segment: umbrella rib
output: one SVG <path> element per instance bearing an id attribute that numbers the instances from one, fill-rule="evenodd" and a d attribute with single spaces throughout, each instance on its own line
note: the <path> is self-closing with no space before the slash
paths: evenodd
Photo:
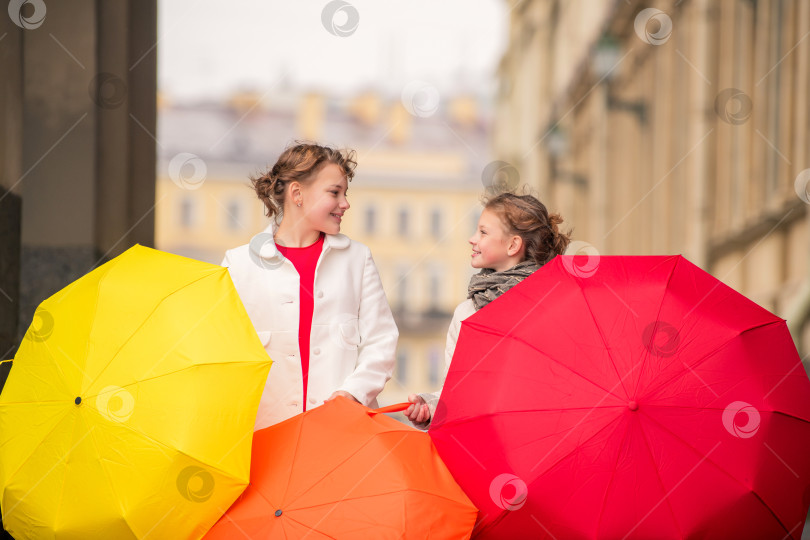
<path id="1" fill-rule="evenodd" d="M 355 497 L 342 498 L 339 502 L 351 501 L 374 498 L 384 495 L 391 495 L 399 493 L 420 493 L 435 498 L 441 499 L 464 507 L 464 503 L 454 500 L 442 495 L 423 490 L 410 488 L 401 489 L 366 495 Z M 293 512 L 303 510 L 309 510 L 317 508 L 337 504 L 334 502 L 326 502 L 312 505 L 285 509 L 285 516 L 287 511 Z M 301 525 L 315 531 L 315 528 L 301 522 L 290 515 L 289 519 L 293 520 Z M 325 535 L 332 539 L 333 537 L 319 530 L 315 532 Z M 470 505 L 470 509 L 474 509 L 474 505 Z"/>
<path id="2" fill-rule="evenodd" d="M 338 463 L 334 467 L 328 471 L 320 478 L 316 481 L 311 481 L 311 486 L 301 493 L 297 495 L 296 499 L 299 499 L 308 493 L 322 481 L 342 466 L 361 450 L 371 442 L 376 435 L 377 434 L 372 434 L 363 444 L 356 448 L 354 452 Z M 294 466 L 291 466 L 291 476 Z"/>
<path id="3" fill-rule="evenodd" d="M 62 497 L 64 492 L 64 488 L 66 481 L 67 471 L 67 467 L 65 467 L 64 475 L 61 482 L 59 499 L 58 497 L 57 502 L 57 508 L 54 514 L 54 518 L 52 526 L 55 532 L 58 519 L 61 508 Z M 75 447 L 75 443 L 74 443 L 67 455 L 64 459 L 67 460 L 67 458 L 72 452 Z M 74 433 L 75 431 L 76 425 L 78 422 L 78 415 L 74 421 Z M 42 442 L 41 442 L 35 450 L 41 446 Z M 54 431 L 52 430 L 48 435 Z M 83 437 L 80 441 L 85 439 Z M 59 425 L 57 424 L 54 429 Z M 33 455 L 33 452 L 30 454 Z"/>
<path id="4" fill-rule="evenodd" d="M 673 265 L 663 290 L 660 303 L 656 312 L 656 322 L 660 320 L 660 316 L 667 293 L 676 269 L 678 265 L 679 259 L 676 258 L 675 263 Z M 636 381 L 633 396 L 637 396 L 642 375 L 650 356 L 649 348 L 645 345 L 640 372 L 640 374 Z M 651 337 L 651 341 L 655 336 L 654 332 Z M 655 328 L 657 331 L 657 324 Z"/>
<path id="5" fill-rule="evenodd" d="M 281 505 L 278 505 L 268 499 L 268 497 L 262 491 L 257 488 L 255 488 L 251 491 L 256 494 L 256 496 L 260 497 L 271 507 L 277 509 L 281 508 Z M 252 478 L 250 484 L 252 485 Z"/>
<path id="6" fill-rule="evenodd" d="M 0 408 L 9 405 L 21 405 L 38 404 L 42 404 L 73 403 L 69 400 L 62 399 L 58 400 L 28 401 L 6 402 L 0 402 Z"/>
<path id="7" fill-rule="evenodd" d="M 338 540 L 337 538 L 330 535 L 321 531 L 316 531 L 313 526 L 308 525 L 288 515 L 287 514 L 287 519 L 288 519 L 297 523 L 308 530 L 307 534 L 302 538 L 302 540 L 308 536 L 313 531 L 326 537 L 333 540 Z M 282 524 L 283 527 L 283 521 Z"/>
<path id="8" fill-rule="evenodd" d="M 204 367 L 228 365 L 226 366 L 245 365 L 253 365 L 258 364 L 258 362 L 246 361 L 224 361 L 220 362 L 212 362 L 196 364 L 185 366 L 175 370 L 150 377 L 142 379 L 139 379 L 121 386 L 118 388 L 126 388 L 160 378 L 180 373 L 184 371 Z M 94 394 L 86 395 L 84 399 L 95 397 L 101 394 Z"/>
<path id="9" fill-rule="evenodd" d="M 650 408 L 655 407 L 667 409 L 685 409 L 702 411 L 703 410 L 710 410 L 723 411 L 727 408 L 722 406 L 696 405 L 685 405 L 665 404 L 646 402 L 644 404 L 646 408 Z M 810 423 L 810 420 L 805 419 L 786 412 L 775 410 L 758 409 L 758 412 L 763 413 L 763 412 L 775 414 L 780 414 L 805 423 Z"/>
<path id="10" fill-rule="evenodd" d="M 442 423 L 442 427 L 447 426 L 451 426 L 463 424 L 475 421 L 484 418 L 502 414 L 521 413 L 546 412 L 556 412 L 582 410 L 589 410 L 605 408 L 627 408 L 626 404 L 620 405 L 600 405 L 585 407 L 572 407 L 560 408 L 538 409 L 513 410 L 505 411 L 501 411 L 477 414 L 474 416 L 447 420 Z"/>
<path id="11" fill-rule="evenodd" d="M 780 525 L 784 528 L 786 532 L 790 532 L 764 500 L 759 495 L 753 488 L 746 485 L 737 479 L 737 478 L 711 459 L 706 455 L 701 455 L 701 451 L 696 448 L 677 434 L 668 429 L 665 425 L 659 422 L 653 416 L 645 414 L 645 416 L 661 428 L 674 437 L 682 442 L 685 446 L 689 448 L 696 454 L 702 457 L 703 461 L 711 464 L 716 469 L 728 477 L 735 483 L 741 486 L 756 497 L 775 518 Z"/>
<path id="12" fill-rule="evenodd" d="M 563 368 L 609 394 L 613 395 L 618 399 L 625 400 L 620 396 L 616 395 L 613 391 L 606 388 L 585 376 L 585 375 L 573 369 L 568 365 L 556 359 L 547 352 L 542 350 L 533 344 L 524 340 L 518 336 L 510 335 L 503 335 L 496 330 L 489 327 L 474 323 L 468 323 L 464 321 L 470 328 L 474 328 L 480 332 L 489 334 L 504 339 L 509 338 L 521 343 L 534 350 L 542 354 L 558 365 Z"/>
<path id="13" fill-rule="evenodd" d="M 615 361 L 612 356 L 610 348 L 597 321 L 594 313 L 582 287 L 578 287 L 578 288 L 591 316 L 594 326 L 596 329 L 605 348 L 605 350 L 621 386 L 625 393 L 625 395 L 629 397 L 627 390 L 624 385 L 623 378 L 619 373 Z M 622 397 L 616 396 L 620 399 Z"/>
<path id="14" fill-rule="evenodd" d="M 10 474 L 7 480 L 6 484 L 8 485 L 14 478 L 19 471 L 26 465 L 33 455 L 39 448 L 61 424 L 62 420 L 60 420 L 52 427 L 50 431 L 43 436 L 39 442 L 31 451 L 28 456 L 17 468 L 14 472 Z M 63 417 L 68 415 L 69 411 L 63 413 Z"/>
<path id="15" fill-rule="evenodd" d="M 673 522 L 678 530 L 679 536 L 683 537 L 682 529 L 677 519 L 677 515 L 670 502 L 669 495 L 672 490 L 668 491 L 660 475 L 659 469 L 654 457 L 651 446 L 645 432 L 644 431 L 639 422 L 639 428 L 651 461 L 660 486 L 664 494 L 663 500 L 665 501 L 666 505 L 670 512 Z M 656 507 L 655 507 L 649 512 L 652 513 Z M 638 522 L 639 525 L 642 522 Z"/>
<path id="16" fill-rule="evenodd" d="M 350 455 L 348 456 L 329 471 L 317 481 L 312 481 L 310 487 L 298 495 L 296 499 L 299 499 L 313 489 L 319 483 L 343 465 L 358 453 L 381 433 L 375 433 L 370 437 Z M 370 468 L 367 472 L 346 494 L 347 495 L 359 485 L 378 466 L 407 438 L 402 436 L 388 451 L 374 466 Z M 412 433 L 419 433 L 417 430 Z M 394 431 L 399 433 L 399 430 Z M 389 432 L 381 432 L 385 433 Z"/>
<path id="17" fill-rule="evenodd" d="M 686 409 L 703 411 L 701 410 L 711 410 L 722 411 L 726 410 L 726 407 L 694 406 L 669 405 L 655 404 L 645 404 L 646 408 L 655 407 L 674 409 Z M 773 410 L 766 410 L 758 409 L 758 413 L 768 413 L 781 415 L 801 422 L 810 424 L 810 420 L 805 419 L 786 412 Z"/>
<path id="18" fill-rule="evenodd" d="M 301 497 L 307 493 L 319 482 L 326 478 L 351 458 L 354 454 L 352 454 L 337 464 L 336 464 L 334 468 L 326 472 L 321 478 L 314 482 L 312 486 L 297 496 Z M 293 461 L 290 467 L 290 475 L 286 484 L 287 486 L 282 501 L 287 500 L 287 498 L 290 482 L 297 458 L 299 454 L 296 452 L 293 457 Z M 412 434 L 413 429 L 390 429 L 382 433 L 404 433 L 408 435 Z M 375 433 L 370 436 L 360 447 L 356 449 L 355 454 L 371 442 L 375 437 L 381 433 Z M 296 448 L 299 446 L 303 429 L 303 421 L 300 426 L 296 443 Z"/>
<path id="19" fill-rule="evenodd" d="M 720 344 L 712 350 L 707 352 L 693 364 L 685 367 L 693 369 L 699 366 L 734 340 L 745 333 L 756 329 L 774 324 L 780 324 L 781 320 L 756 325 L 741 331 L 729 337 L 729 339 Z M 646 392 L 648 396 L 658 391 L 658 390 L 672 381 L 686 373 L 686 368 L 673 374 L 670 378 L 663 381 Z"/>
<path id="20" fill-rule="evenodd" d="M 143 319 L 136 329 L 132 333 L 121 345 L 111 357 L 104 367 L 102 368 L 96 376 L 85 388 L 91 388 L 114 361 L 118 355 L 135 336 L 138 332 L 167 300 L 184 289 L 196 283 L 213 275 L 217 270 L 215 269 L 205 275 L 187 283 L 163 297 L 155 306 Z M 88 338 L 87 342 L 89 347 L 90 340 L 89 337 L 95 329 L 95 322 L 98 318 L 96 313 L 93 318 L 93 324 L 88 334 Z M 212 307 L 203 317 L 199 319 L 201 321 L 211 313 L 223 300 L 223 298 Z M 99 302 L 97 300 L 96 305 L 97 312 Z M 101 289 L 101 279 L 98 288 Z M 187 336 L 188 332 L 181 339 L 181 340 Z"/>
<path id="21" fill-rule="evenodd" d="M 652 416 L 642 412 L 640 408 L 639 412 L 662 429 L 678 440 L 692 451 L 699 456 L 703 457 L 702 452 L 680 436 L 669 429 L 663 424 L 659 422 Z M 740 485 L 744 487 L 748 490 L 751 490 L 731 474 L 709 458 L 706 458 L 706 461 L 712 464 L 717 469 Z"/>
<path id="22" fill-rule="evenodd" d="M 477 420 L 483 417 L 492 417 L 496 416 L 496 413 L 486 413 L 475 417 L 471 417 L 463 419 L 449 421 L 443 424 L 439 429 L 443 429 L 447 426 L 456 426 Z M 551 435 L 538 437 L 525 442 L 519 445 L 520 446 L 511 447 L 512 450 L 518 450 L 535 443 L 543 439 L 550 437 Z M 547 457 L 548 453 L 531 469 L 531 473 L 541 461 Z M 551 450 L 555 449 L 565 438 L 564 436 Z M 554 466 L 557 462 L 551 465 Z"/>
<path id="23" fill-rule="evenodd" d="M 67 378 L 59 362 L 54 361 L 53 363 L 61 373 L 63 381 L 67 382 Z M 49 384 L 48 381 L 38 376 L 33 373 L 29 373 L 29 376 L 35 377 L 44 384 Z M 43 344 L 50 355 L 52 360 L 54 356 L 53 353 L 48 345 L 46 340 Z M 47 401 L 36 401 L 36 403 L 57 403 L 63 400 L 49 400 Z M 0 405 L 23 403 L 33 403 L 29 401 L 24 401 L 22 402 L 6 402 L 0 403 Z M 27 367 L 26 361 L 22 359 L 15 362 L 19 365 Z M 69 389 L 65 389 L 67 393 Z M 54 390 L 56 389 L 51 385 Z"/>
<path id="24" fill-rule="evenodd" d="M 613 424 L 620 420 L 621 416 L 616 418 L 608 422 L 602 427 L 585 440 L 580 442 L 578 446 L 583 446 L 595 438 Z M 536 481 L 539 479 L 564 459 L 568 457 L 572 452 L 568 452 L 562 456 L 548 467 L 544 472 L 533 479 L 532 482 Z M 548 456 L 548 452 L 541 460 L 530 469 L 530 473 L 534 471 L 534 469 Z M 521 448 L 529 444 L 534 441 L 531 441 L 520 446 Z M 578 426 L 574 426 L 573 430 Z"/>
<path id="25" fill-rule="evenodd" d="M 155 444 L 172 452 L 176 452 L 210 469 L 214 470 L 227 477 L 231 477 L 232 473 L 224 471 L 218 467 L 204 461 L 178 448 L 172 447 L 160 441 L 141 431 L 135 429 L 123 422 L 119 422 L 118 425 L 128 430 L 136 435 L 144 438 Z M 100 412 L 94 409 L 88 409 L 94 411 L 94 413 L 98 415 L 106 421 L 110 421 L 102 416 Z"/>
<path id="26" fill-rule="evenodd" d="M 111 491 L 114 495 L 119 503 L 118 507 L 122 517 L 127 526 L 136 538 L 138 536 L 129 522 L 127 518 L 127 511 L 120 504 L 121 500 L 108 473 L 108 472 L 104 465 L 104 460 L 102 459 L 100 450 L 94 435 L 91 434 L 91 439 L 95 448 L 99 458 L 98 461 L 104 477 L 108 483 Z"/>
<path id="27" fill-rule="evenodd" d="M 280 504 L 284 504 L 287 499 L 293 473 L 297 459 L 300 453 L 297 451 L 300 445 L 303 429 L 304 421 L 299 421 L 298 427 L 298 431 L 297 435 L 294 449 L 296 450 L 293 454 L 292 462 L 291 463 L 288 477 L 282 499 L 281 498 Z"/>
<path id="28" fill-rule="evenodd" d="M 68 379 L 64 371 L 61 366 L 61 362 L 58 362 L 54 360 L 52 364 L 55 364 L 61 375 L 62 379 L 67 386 L 68 383 Z M 46 340 L 42 342 L 45 347 L 47 350 L 52 360 L 54 359 L 54 355 L 53 352 L 47 342 L 47 340 Z M 70 394 L 69 393 L 69 389 L 65 388 L 66 393 Z M 83 372 L 80 367 L 79 370 Z M 41 377 L 36 377 L 40 378 L 41 381 Z M 75 362 L 74 365 L 76 365 Z M 61 351 L 61 346 L 60 349 Z M 85 353 L 86 355 L 86 350 Z"/>
<path id="29" fill-rule="evenodd" d="M 789 530 L 786 525 L 782 521 L 776 514 L 773 510 L 762 498 L 757 492 L 751 490 L 752 495 L 767 509 L 777 522 L 780 526 L 781 525 L 786 533 L 786 538 L 791 537 L 794 529 Z"/>
<path id="30" fill-rule="evenodd" d="M 613 424 L 621 420 L 621 416 L 616 418 L 607 423 L 593 434 L 585 440 L 579 443 L 579 447 L 583 446 L 600 434 Z M 556 461 L 546 468 L 544 472 L 533 479 L 528 483 L 533 484 L 536 482 L 557 465 L 565 459 L 570 456 L 572 452 L 570 452 L 560 457 L 557 461 Z M 507 517 L 511 512 L 507 510 L 500 512 L 490 523 L 488 523 L 482 531 L 489 530 Z M 530 471 L 531 472 L 548 456 L 548 452 L 538 463 L 534 465 Z M 530 441 L 516 448 L 522 448 L 539 439 L 535 439 L 534 441 Z"/>
<path id="31" fill-rule="evenodd" d="M 629 421 L 626 426 L 625 431 L 622 437 L 622 442 L 616 454 L 616 457 L 608 485 L 605 490 L 605 491 L 597 520 L 594 538 L 599 538 L 599 530 L 601 526 L 601 521 L 604 514 L 605 506 L 605 501 L 607 500 L 610 489 L 616 476 L 618 462 L 621 455 L 621 451 L 629 435 L 630 426 Z"/>
<path id="32" fill-rule="evenodd" d="M 353 497 L 343 497 L 339 502 L 359 500 L 376 497 L 384 495 L 390 495 L 407 492 L 412 493 L 419 493 L 444 500 L 453 503 L 464 504 L 445 496 L 420 489 L 410 488 L 402 488 L 402 489 L 380 492 L 372 494 Z M 335 504 L 335 502 L 324 502 L 305 506 L 291 507 L 288 509 L 292 511 L 299 510 L 305 510 Z"/>

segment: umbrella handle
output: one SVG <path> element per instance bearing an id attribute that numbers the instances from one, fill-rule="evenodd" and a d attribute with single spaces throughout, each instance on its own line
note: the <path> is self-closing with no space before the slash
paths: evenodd
<path id="1" fill-rule="evenodd" d="M 398 412 L 406 410 L 411 404 L 410 402 L 404 402 L 379 408 L 370 410 L 375 413 L 385 413 Z"/>

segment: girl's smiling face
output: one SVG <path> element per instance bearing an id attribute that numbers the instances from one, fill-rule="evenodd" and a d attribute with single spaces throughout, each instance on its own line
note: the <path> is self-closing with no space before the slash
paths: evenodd
<path id="1" fill-rule="evenodd" d="M 347 197 L 348 181 L 340 166 L 330 163 L 320 169 L 313 181 L 301 187 L 302 203 L 305 211 L 304 218 L 309 226 L 316 230 L 333 235 L 339 233 L 343 215 L 350 207 Z"/>
<path id="2" fill-rule="evenodd" d="M 515 265 L 515 254 L 510 252 L 514 250 L 514 242 L 516 237 L 508 235 L 505 224 L 497 215 L 489 210 L 484 209 L 479 220 L 476 232 L 469 240 L 472 247 L 471 264 L 473 268 L 491 268 L 498 272 L 506 270 Z"/>

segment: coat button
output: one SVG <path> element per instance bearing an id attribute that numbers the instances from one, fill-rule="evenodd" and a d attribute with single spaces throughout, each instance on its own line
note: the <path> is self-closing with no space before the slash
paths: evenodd
<path id="1" fill-rule="evenodd" d="M 308 400 L 309 403 L 311 404 L 315 404 L 317 400 L 313 397 L 309 397 Z"/>
<path id="2" fill-rule="evenodd" d="M 318 349 L 317 347 L 313 350 L 313 354 L 318 355 L 319 355 L 321 351 L 319 347 Z"/>
<path id="3" fill-rule="evenodd" d="M 291 402 L 290 405 L 294 407 L 298 407 L 300 405 L 299 402 L 295 401 Z"/>
<path id="4" fill-rule="evenodd" d="M 324 295 L 323 291 L 318 291 L 317 293 L 317 297 L 320 298 L 322 298 Z"/>

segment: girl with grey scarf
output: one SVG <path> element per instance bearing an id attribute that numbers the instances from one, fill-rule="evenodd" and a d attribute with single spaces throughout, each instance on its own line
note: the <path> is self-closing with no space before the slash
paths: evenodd
<path id="1" fill-rule="evenodd" d="M 560 232 L 558 226 L 563 220 L 559 214 L 549 214 L 544 204 L 531 195 L 517 195 L 510 193 L 503 193 L 486 202 L 475 233 L 469 240 L 472 248 L 471 266 L 482 270 L 473 276 L 468 287 L 467 300 L 456 308 L 448 333 L 445 354 L 445 374 L 449 368 L 462 321 L 500 296 L 566 249 L 570 240 L 569 234 Z M 433 415 L 441 393 L 410 394 L 407 400 L 413 404 L 405 411 L 406 416 L 420 429 L 427 428 Z"/>

